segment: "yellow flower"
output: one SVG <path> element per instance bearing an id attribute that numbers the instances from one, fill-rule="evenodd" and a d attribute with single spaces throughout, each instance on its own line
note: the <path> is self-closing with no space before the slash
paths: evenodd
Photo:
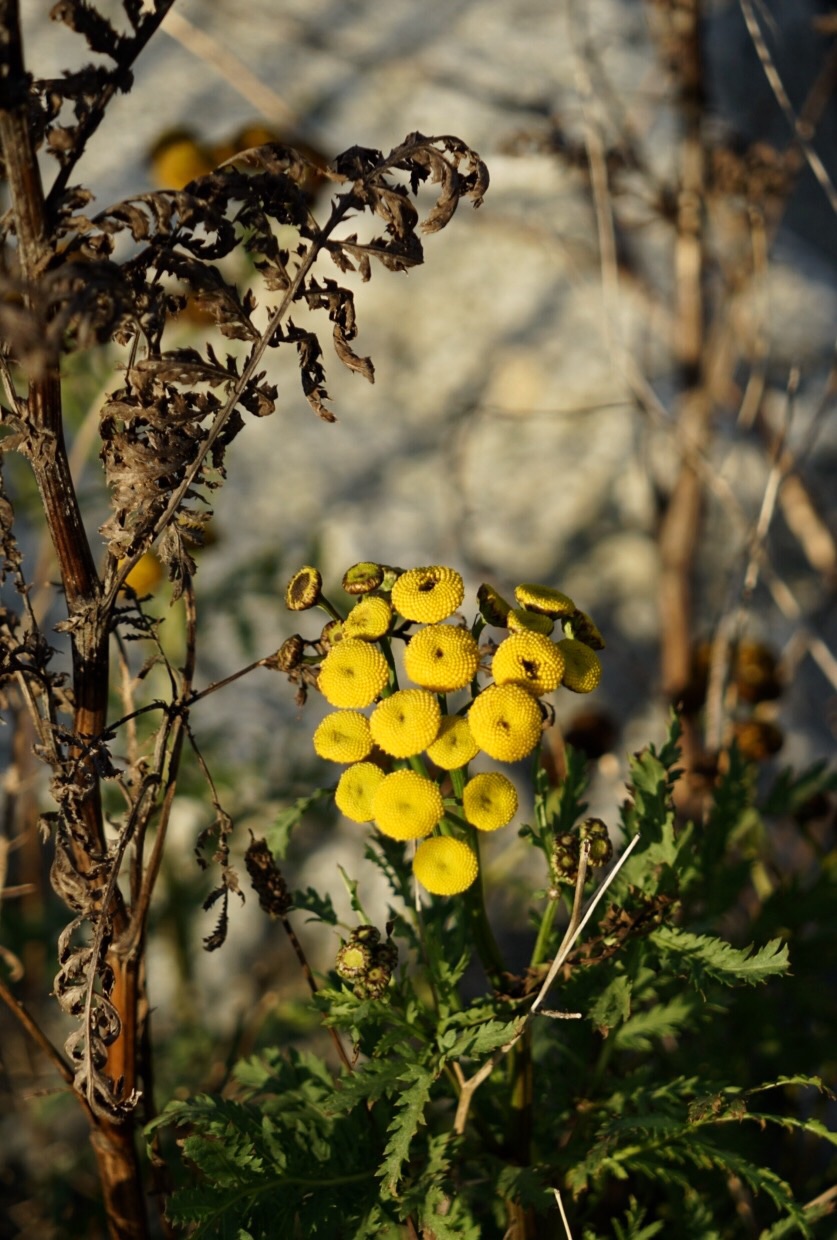
<path id="1" fill-rule="evenodd" d="M 123 584 L 123 588 L 129 588 L 140 598 L 150 593 L 162 578 L 163 574 L 162 564 L 155 553 L 149 550 L 143 553 L 128 573 Z"/>
<path id="2" fill-rule="evenodd" d="M 443 566 L 416 567 L 400 575 L 392 587 L 392 604 L 396 611 L 407 620 L 430 624 L 446 619 L 456 611 L 464 599 L 464 585 L 461 575 L 453 569 Z"/>
<path id="3" fill-rule="evenodd" d="M 413 635 L 407 646 L 404 658 L 404 664 L 408 677 L 426 689 L 441 693 L 450 692 L 463 688 L 472 680 L 479 666 L 480 656 L 478 645 L 472 634 L 463 628 L 439 624 L 428 626 Z"/>
<path id="4" fill-rule="evenodd" d="M 385 776 L 377 788 L 372 799 L 373 819 L 382 833 L 397 840 L 417 839 L 429 835 L 444 815 L 444 805 L 440 791 L 434 782 L 410 770 L 399 770 Z"/>
<path id="5" fill-rule="evenodd" d="M 492 831 L 507 825 L 518 810 L 518 797 L 515 787 L 507 777 L 497 771 L 475 775 L 465 786 L 463 796 L 463 809 L 467 821 L 480 830 Z"/>
<path id="6" fill-rule="evenodd" d="M 523 758 L 535 748 L 541 736 L 541 712 L 536 700 L 528 691 L 515 684 L 494 685 L 481 692 L 470 708 L 468 718 L 475 741 L 490 756 L 500 761 L 513 762 Z"/>
<path id="7" fill-rule="evenodd" d="M 321 665 L 318 682 L 320 690 L 331 705 L 343 708 L 362 708 L 371 704 L 380 694 L 388 680 L 388 667 L 383 654 L 373 644 L 358 638 L 347 638 L 332 647 Z"/>
<path id="8" fill-rule="evenodd" d="M 600 682 L 602 670 L 600 661 L 594 651 L 586 644 L 579 640 L 567 638 L 556 644 L 562 653 L 565 661 L 563 683 L 566 688 L 578 693 L 588 693 L 594 690 Z"/>
<path id="9" fill-rule="evenodd" d="M 345 816 L 353 821 L 363 823 L 371 821 L 373 817 L 372 803 L 375 793 L 386 776 L 378 766 L 370 762 L 358 762 L 347 769 L 341 776 L 335 792 L 335 801 L 338 807 Z"/>
<path id="10" fill-rule="evenodd" d="M 425 841 L 418 846 L 413 863 L 414 876 L 428 892 L 438 895 L 454 895 L 462 892 L 472 885 L 477 876 L 478 866 L 476 855 L 465 843 L 447 836 L 440 836 Z"/>
<path id="11" fill-rule="evenodd" d="M 348 614 L 343 624 L 343 636 L 375 640 L 385 635 L 389 628 L 392 618 L 392 609 L 388 601 L 378 596 L 368 595 L 359 600 Z"/>
<path id="12" fill-rule="evenodd" d="M 399 690 L 378 705 L 372 715 L 370 722 L 372 737 L 382 750 L 396 758 L 405 758 L 418 754 L 435 740 L 441 722 L 441 713 L 438 701 L 432 694 L 423 689 Z"/>
<path id="13" fill-rule="evenodd" d="M 564 668 L 564 659 L 555 643 L 544 635 L 532 632 L 519 632 L 512 634 L 501 643 L 495 652 L 492 663 L 492 674 L 496 684 L 519 684 L 537 696 L 552 692 L 560 683 Z"/>
<path id="14" fill-rule="evenodd" d="M 352 763 L 360 761 L 370 753 L 372 746 L 369 720 L 357 711 L 346 710 L 333 712 L 325 717 L 313 733 L 313 745 L 317 754 L 324 759 L 341 763 Z"/>
<path id="15" fill-rule="evenodd" d="M 479 747 L 474 740 L 467 717 L 455 715 L 442 717 L 440 728 L 437 738 L 427 749 L 427 754 L 436 766 L 446 770 L 458 769 L 472 760 L 479 752 Z"/>
<path id="16" fill-rule="evenodd" d="M 567 615 L 575 610 L 575 605 L 571 599 L 560 591 L 539 585 L 525 583 L 515 587 L 515 597 L 520 605 L 533 611 L 540 612 L 553 617 L 559 617 Z"/>
<path id="17" fill-rule="evenodd" d="M 546 614 L 529 610 L 521 607 L 521 608 L 510 609 L 507 619 L 507 626 L 511 632 L 524 632 L 529 631 L 549 636 L 554 628 L 554 620 Z"/>

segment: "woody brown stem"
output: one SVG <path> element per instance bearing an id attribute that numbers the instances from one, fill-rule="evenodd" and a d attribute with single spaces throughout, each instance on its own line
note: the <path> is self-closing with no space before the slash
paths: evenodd
<path id="1" fill-rule="evenodd" d="M 70 841 L 75 866 L 83 876 L 105 852 L 100 785 L 93 758 L 84 743 L 102 736 L 106 722 L 109 667 L 108 647 L 109 617 L 101 602 L 101 588 L 76 495 L 64 441 L 60 381 L 57 362 L 49 360 L 28 376 L 26 432 L 23 447 L 34 473 L 64 587 L 71 640 L 74 700 L 73 736 L 69 757 L 77 763 L 76 783 L 82 785 L 74 804 Z M 28 118 L 29 79 L 24 67 L 18 8 L 16 0 L 0 0 L 0 29 L 4 34 L 0 53 L 0 134 L 17 240 L 17 261 L 26 304 L 31 308 L 33 291 L 51 255 L 43 189 Z M 145 1208 L 131 1120 L 120 1122 L 93 1116 L 91 1137 L 99 1168 L 112 1237 L 145 1237 Z M 120 1018 L 121 1033 L 109 1050 L 107 1071 L 113 1080 L 123 1080 L 126 1097 L 135 1087 L 137 991 L 136 961 L 113 956 L 114 984 L 111 999 Z M 114 885 L 112 908 L 108 910 L 117 937 L 127 926 L 125 907 Z"/>

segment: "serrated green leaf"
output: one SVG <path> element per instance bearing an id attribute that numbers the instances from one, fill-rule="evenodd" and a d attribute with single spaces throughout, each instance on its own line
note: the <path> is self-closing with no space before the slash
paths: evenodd
<path id="1" fill-rule="evenodd" d="M 587 1014 L 589 1019 L 605 1034 L 619 1024 L 627 1020 L 631 1012 L 632 981 L 626 974 L 618 974 L 599 994 Z"/>
<path id="2" fill-rule="evenodd" d="M 410 1145 L 420 1125 L 424 1123 L 424 1111 L 430 1096 L 433 1074 L 420 1067 L 415 1067 L 405 1079 L 413 1078 L 410 1086 L 399 1095 L 397 1109 L 387 1129 L 389 1138 L 384 1151 L 386 1157 L 376 1173 L 384 1180 L 383 1190 L 391 1196 L 396 1194 L 403 1167 L 409 1156 Z"/>
<path id="3" fill-rule="evenodd" d="M 332 798 L 334 791 L 334 785 L 317 789 L 309 795 L 298 798 L 292 805 L 279 813 L 274 821 L 265 831 L 265 838 L 272 854 L 278 860 L 284 859 L 293 830 L 301 821 L 307 812 L 317 805 Z"/>
<path id="4" fill-rule="evenodd" d="M 696 999 L 686 995 L 675 995 L 672 999 L 648 1009 L 635 1012 L 613 1035 L 619 1048 L 624 1050 L 641 1051 L 650 1050 L 656 1041 L 677 1033 L 694 1019 Z"/>
<path id="5" fill-rule="evenodd" d="M 754 985 L 786 972 L 789 967 L 788 947 L 780 939 L 774 939 L 763 947 L 754 951 L 753 944 L 741 950 L 720 939 L 666 926 L 652 932 L 649 939 L 665 953 L 680 959 L 695 984 L 699 986 L 707 977 L 731 986 L 738 982 Z"/>

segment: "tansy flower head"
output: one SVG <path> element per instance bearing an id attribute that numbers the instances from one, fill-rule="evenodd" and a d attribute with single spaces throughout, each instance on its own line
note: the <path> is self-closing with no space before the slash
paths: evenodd
<path id="1" fill-rule="evenodd" d="M 342 580 L 342 587 L 345 592 L 354 595 L 364 595 L 378 588 L 383 581 L 384 573 L 382 566 L 372 562 L 360 562 L 347 569 Z"/>
<path id="2" fill-rule="evenodd" d="M 515 596 L 518 602 L 522 607 L 554 617 L 566 616 L 575 610 L 575 605 L 571 599 L 560 591 L 536 584 L 523 583 L 515 588 Z"/>
<path id="3" fill-rule="evenodd" d="M 406 619 L 427 624 L 432 624 L 447 618 L 455 612 L 464 599 L 464 585 L 461 575 L 453 569 L 442 566 L 430 566 L 411 569 L 399 576 L 392 588 L 392 604 L 396 611 Z"/>
<path id="4" fill-rule="evenodd" d="M 319 640 L 323 647 L 327 650 L 344 638 L 343 620 L 332 619 L 325 624 L 321 632 Z"/>
<path id="5" fill-rule="evenodd" d="M 605 642 L 599 630 L 592 619 L 586 613 L 579 609 L 575 609 L 571 616 L 566 619 L 570 628 L 572 637 L 580 641 L 594 650 L 600 650 L 605 648 Z"/>
<path id="6" fill-rule="evenodd" d="M 379 703 L 372 715 L 370 722 L 372 737 L 381 749 L 396 758 L 406 758 L 418 754 L 435 740 L 441 722 L 441 713 L 438 701 L 432 694 L 423 689 L 399 690 Z"/>
<path id="7" fill-rule="evenodd" d="M 392 618 L 392 609 L 388 601 L 382 597 L 369 595 L 360 599 L 351 610 L 343 623 L 343 636 L 348 637 L 355 637 L 373 641 L 385 635 L 389 628 Z"/>
<path id="8" fill-rule="evenodd" d="M 345 638 L 330 649 L 320 668 L 318 684 L 321 691 L 331 705 L 346 708 L 360 708 L 370 705 L 380 694 L 387 682 L 388 668 L 383 654 L 373 644 L 358 638 Z"/>
<path id="9" fill-rule="evenodd" d="M 463 688 L 472 680 L 479 666 L 480 656 L 478 645 L 472 634 L 465 629 L 448 625 L 438 624 L 428 626 L 413 635 L 407 646 L 404 658 L 404 666 L 408 676 L 426 689 L 441 693 L 450 692 Z"/>
<path id="10" fill-rule="evenodd" d="M 385 776 L 384 772 L 375 764 L 368 762 L 358 762 L 347 769 L 341 776 L 335 792 L 335 802 L 342 813 L 352 821 L 363 823 L 371 821 L 373 817 L 372 804 L 374 795 Z"/>
<path id="11" fill-rule="evenodd" d="M 315 730 L 313 737 L 313 745 L 316 752 L 321 758 L 340 763 L 352 763 L 360 761 L 368 755 L 372 748 L 372 740 L 368 718 L 356 711 L 347 710 L 333 712 L 325 717 Z"/>
<path id="12" fill-rule="evenodd" d="M 414 876 L 428 892 L 438 895 L 453 895 L 465 891 L 476 879 L 478 871 L 477 857 L 464 842 L 445 836 L 424 840 L 417 848 L 413 863 Z"/>
<path id="13" fill-rule="evenodd" d="M 467 716 L 443 716 L 436 740 L 427 749 L 427 754 L 437 767 L 447 770 L 453 770 L 462 767 L 472 760 L 479 752 L 479 747 L 473 738 Z"/>
<path id="14" fill-rule="evenodd" d="M 374 793 L 372 807 L 375 823 L 382 833 L 397 840 L 408 840 L 428 836 L 444 815 L 444 805 L 440 791 L 434 782 L 410 770 L 399 770 L 385 776 Z"/>
<path id="15" fill-rule="evenodd" d="M 128 573 L 123 584 L 123 588 L 131 589 L 140 598 L 151 592 L 161 581 L 163 574 L 162 564 L 154 551 L 149 550 L 143 553 Z"/>
<path id="16" fill-rule="evenodd" d="M 576 693 L 589 693 L 597 687 L 601 678 L 601 664 L 595 652 L 587 645 L 579 640 L 567 638 L 556 644 L 564 657 L 565 665 L 563 677 L 563 685 Z"/>
<path id="17" fill-rule="evenodd" d="M 484 583 L 478 588 L 477 599 L 480 613 L 488 625 L 503 628 L 507 626 L 507 618 L 512 606 L 489 584 Z"/>
<path id="18" fill-rule="evenodd" d="M 496 684 L 519 684 L 537 696 L 552 692 L 560 683 L 564 668 L 564 660 L 556 644 L 544 635 L 532 632 L 520 632 L 512 634 L 503 641 L 494 653 L 492 664 L 492 674 Z"/>
<path id="19" fill-rule="evenodd" d="M 527 690 L 515 684 L 493 684 L 480 693 L 470 708 L 468 716 L 474 740 L 483 750 L 498 761 L 513 762 L 523 758 L 533 750 L 540 739 L 542 728 L 541 712 L 536 700 Z"/>
<path id="20" fill-rule="evenodd" d="M 286 588 L 285 597 L 286 606 L 291 610 L 298 611 L 309 609 L 315 606 L 320 599 L 322 587 L 322 576 L 316 568 L 309 566 L 305 566 L 296 572 L 290 580 Z"/>
<path id="21" fill-rule="evenodd" d="M 500 772 L 489 772 L 476 775 L 465 785 L 463 796 L 463 807 L 466 820 L 482 831 L 492 831 L 508 824 L 517 812 L 518 800 L 516 789 L 510 780 Z"/>
<path id="22" fill-rule="evenodd" d="M 552 633 L 554 626 L 554 620 L 546 614 L 532 611 L 526 608 L 515 608 L 508 611 L 507 626 L 511 632 L 533 632 L 548 636 Z"/>

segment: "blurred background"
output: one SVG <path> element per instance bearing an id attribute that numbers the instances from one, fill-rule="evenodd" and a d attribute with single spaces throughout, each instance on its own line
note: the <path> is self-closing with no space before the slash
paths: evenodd
<path id="1" fill-rule="evenodd" d="M 425 241 L 426 264 L 403 276 L 378 269 L 357 292 L 358 352 L 375 362 L 374 387 L 325 356 L 335 425 L 319 422 L 302 395 L 294 356 L 268 362 L 280 396 L 274 416 L 249 423 L 231 450 L 207 545 L 199 554 L 199 683 L 207 684 L 276 649 L 296 629 L 313 638 L 320 625 L 284 611 L 283 585 L 301 563 L 317 564 L 333 594 L 353 561 L 453 565 L 465 575 L 468 620 L 481 581 L 507 594 L 522 580 L 563 589 L 594 617 L 606 640 L 603 685 L 589 698 L 556 696 L 559 725 L 591 758 L 591 811 L 613 822 L 622 798 L 627 753 L 663 738 L 672 703 L 686 707 L 687 767 L 695 788 L 713 773 L 713 755 L 733 734 L 764 765 L 833 759 L 837 711 L 835 326 L 837 322 L 836 12 L 827 2 L 719 2 L 695 5 L 634 0 L 423 0 L 282 0 L 183 0 L 137 63 L 135 90 L 116 99 L 78 171 L 100 206 L 156 187 L 177 188 L 242 148 L 276 139 L 327 162 L 353 144 L 389 151 L 409 133 L 454 134 L 479 152 L 492 174 L 486 202 Z M 156 1030 L 169 1048 L 159 1088 L 213 1087 L 266 1021 L 305 1029 L 296 974 L 254 904 L 232 909 L 230 943 L 211 957 L 199 950 L 213 917 L 197 910 L 210 882 L 194 865 L 194 839 L 213 817 L 197 770 L 175 817 L 149 966 Z M 240 827 L 237 854 L 302 794 L 335 777 L 309 745 L 322 705 L 296 706 L 292 686 L 261 670 L 196 706 L 193 721 L 226 809 Z M 323 813 L 298 830 L 291 854 L 292 885 L 326 887 L 345 915 L 337 864 L 358 875 L 358 833 Z M 80 484 L 95 527 L 106 514 L 94 414 L 115 376 L 104 351 L 77 367 L 68 406 L 79 438 Z M 28 4 L 22 10 L 29 70 L 46 78 L 94 59 L 82 41 L 48 18 L 49 4 Z M 496 840 L 488 882 L 515 872 L 515 841 Z M 172 653 L 179 639 L 165 584 L 150 583 Z M 318 929 L 309 950 L 325 969 L 338 938 Z M 211 338 L 211 330 L 183 315 L 183 343 Z M 330 187 L 312 185 L 315 215 L 327 217 Z M 23 1047 L 13 1049 L 5 1071 L 27 1071 Z"/>

